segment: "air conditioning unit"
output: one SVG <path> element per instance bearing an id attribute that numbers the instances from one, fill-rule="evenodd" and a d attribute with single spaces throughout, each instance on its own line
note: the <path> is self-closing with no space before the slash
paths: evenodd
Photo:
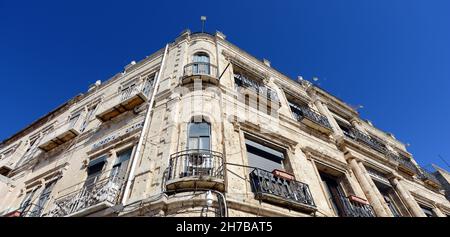
<path id="1" fill-rule="evenodd" d="M 187 163 L 188 173 L 192 176 L 210 176 L 212 175 L 213 167 L 213 159 L 211 154 L 207 153 L 196 152 L 188 155 Z"/>

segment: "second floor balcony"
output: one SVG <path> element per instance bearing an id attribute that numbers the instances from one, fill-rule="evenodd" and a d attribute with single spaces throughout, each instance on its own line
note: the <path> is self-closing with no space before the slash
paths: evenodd
<path id="1" fill-rule="evenodd" d="M 169 161 L 169 165 L 166 186 L 166 191 L 182 191 L 200 189 L 212 189 L 220 191 L 224 191 L 224 162 L 222 153 L 209 150 L 195 149 L 178 152 L 173 154 L 172 154 Z"/>
<path id="2" fill-rule="evenodd" d="M 311 109 L 304 106 L 299 106 L 292 104 L 290 104 L 291 109 L 296 120 L 300 121 L 308 126 L 316 129 L 327 134 L 331 134 L 332 132 L 332 128 L 328 120 L 325 116 L 320 114 L 316 112 Z"/>
<path id="3" fill-rule="evenodd" d="M 188 65 L 184 66 L 183 76 L 181 81 L 182 85 L 187 84 L 192 82 L 196 79 L 200 79 L 203 83 L 209 83 L 217 85 L 219 82 L 218 75 L 218 71 L 216 66 L 210 63 L 206 62 L 193 62 L 195 63 L 186 64 Z"/>
<path id="4" fill-rule="evenodd" d="M 125 88 L 118 92 L 103 100 L 98 109 L 96 117 L 104 122 L 109 120 L 127 111 L 129 111 L 149 100 L 150 92 L 152 88 L 151 82 L 147 81 L 147 82 Z"/>
<path id="5" fill-rule="evenodd" d="M 67 188 L 60 192 L 54 202 L 54 208 L 50 211 L 49 216 L 63 217 L 64 216 L 85 216 L 90 214 L 113 206 L 118 203 L 124 182 L 123 179 L 116 177 L 108 177 L 98 180 L 89 180 Z"/>
<path id="6" fill-rule="evenodd" d="M 63 123 L 55 128 L 50 132 L 43 137 L 39 144 L 39 148 L 44 151 L 49 151 L 73 139 L 79 135 L 82 131 L 82 124 L 84 120 L 81 115 L 75 118 L 71 118 L 68 122 Z"/>
<path id="7" fill-rule="evenodd" d="M 311 213 L 317 210 L 316 206 L 307 184 L 295 180 L 280 176 L 268 171 L 256 168 L 250 173 L 250 177 L 253 191 L 257 200 L 265 201 L 290 208 L 301 210 Z"/>

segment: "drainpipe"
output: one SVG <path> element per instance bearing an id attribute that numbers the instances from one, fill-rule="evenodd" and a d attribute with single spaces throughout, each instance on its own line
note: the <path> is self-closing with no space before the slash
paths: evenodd
<path id="1" fill-rule="evenodd" d="M 133 158 L 132 164 L 128 178 L 126 184 L 124 191 L 124 194 L 122 200 L 122 206 L 125 206 L 126 202 L 127 202 L 131 189 L 130 189 L 133 178 L 134 180 L 135 174 L 135 169 L 137 164 L 138 158 L 140 155 L 143 143 L 145 131 L 146 131 L 148 126 L 149 126 L 150 121 L 150 117 L 155 97 L 159 84 L 161 78 L 162 70 L 163 70 L 168 49 L 168 44 L 166 44 L 165 50 L 163 56 L 161 65 L 153 90 L 152 96 L 150 101 L 149 106 L 145 119 L 144 124 L 142 129 L 137 147 L 135 154 Z"/>

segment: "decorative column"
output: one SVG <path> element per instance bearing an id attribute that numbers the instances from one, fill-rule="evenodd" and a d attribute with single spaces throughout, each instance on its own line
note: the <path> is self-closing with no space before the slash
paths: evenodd
<path id="1" fill-rule="evenodd" d="M 372 206 L 377 216 L 382 217 L 387 217 L 388 215 L 379 199 L 374 192 L 374 191 L 369 182 L 366 178 L 363 172 L 358 164 L 359 162 L 354 157 L 350 157 L 347 161 L 348 162 L 350 167 L 354 173 L 358 180 L 368 200 Z"/>
<path id="2" fill-rule="evenodd" d="M 329 110 L 328 109 L 326 105 L 324 105 L 322 101 L 316 98 L 314 101 L 315 106 L 316 106 L 320 113 L 326 117 L 330 124 L 332 128 L 334 134 L 333 135 L 337 140 L 339 137 L 343 137 L 344 135 L 342 131 Z"/>
<path id="3" fill-rule="evenodd" d="M 356 118 L 352 118 L 350 121 L 350 122 L 354 128 L 358 129 L 360 131 L 365 133 L 366 131 L 361 125 L 357 118 L 355 117 Z"/>
<path id="4" fill-rule="evenodd" d="M 382 205 L 385 211 L 389 217 L 393 217 L 393 215 L 385 200 L 383 196 L 376 185 L 373 181 L 363 163 L 361 162 L 358 163 L 365 177 L 368 181 L 372 188 L 372 189 Z"/>
<path id="5" fill-rule="evenodd" d="M 442 213 L 443 212 L 439 209 L 438 205 L 439 206 L 436 202 L 433 206 L 433 209 L 432 209 L 434 213 L 435 213 L 437 217 L 447 217 L 446 215 Z"/>
<path id="6" fill-rule="evenodd" d="M 390 181 L 392 182 L 391 183 L 399 194 L 402 199 L 406 204 L 408 208 L 415 217 L 426 217 L 425 213 L 423 212 L 418 204 L 414 199 L 408 190 L 406 190 L 400 182 L 400 178 L 398 177 L 393 177 Z"/>

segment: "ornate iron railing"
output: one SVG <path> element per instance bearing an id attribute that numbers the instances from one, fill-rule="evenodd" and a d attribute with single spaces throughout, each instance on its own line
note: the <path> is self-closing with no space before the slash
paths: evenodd
<path id="1" fill-rule="evenodd" d="M 418 170 L 418 169 L 414 163 L 408 158 L 403 155 L 399 154 L 398 155 L 391 152 L 388 152 L 387 155 L 388 158 L 393 160 L 397 162 L 402 166 L 414 173 L 419 173 Z"/>
<path id="2" fill-rule="evenodd" d="M 371 136 L 364 133 L 355 128 L 351 128 L 347 131 L 343 130 L 344 134 L 345 135 L 350 138 L 357 141 L 362 143 L 383 154 L 387 153 L 386 145 L 385 147 L 384 143 L 375 138 L 371 137 Z"/>
<path id="3" fill-rule="evenodd" d="M 114 205 L 118 202 L 122 188 L 123 184 L 123 179 L 116 177 L 109 177 L 104 179 L 96 181 L 91 184 L 83 186 L 82 188 L 58 198 L 54 201 L 55 208 L 51 211 L 49 215 L 54 216 L 66 216 L 83 210 L 98 204 L 103 203 L 110 205 Z"/>
<path id="4" fill-rule="evenodd" d="M 264 195 L 273 195 L 282 199 L 300 204 L 309 206 L 315 208 L 316 206 L 307 184 L 294 180 L 290 180 L 277 176 L 270 172 L 262 169 L 255 168 L 250 174 L 251 181 L 253 190 L 257 199 L 264 199 Z"/>
<path id="5" fill-rule="evenodd" d="M 380 141 L 356 129 L 353 129 L 353 133 L 357 141 L 359 141 L 365 144 L 381 153 L 385 154 L 387 150 L 386 149 L 385 145 Z"/>
<path id="6" fill-rule="evenodd" d="M 274 102 L 278 102 L 280 101 L 276 91 L 266 86 L 261 83 L 243 76 L 240 74 L 235 74 L 234 76 L 235 84 L 239 87 L 252 91 L 257 94 L 257 95 L 262 96 L 268 100 Z"/>
<path id="7" fill-rule="evenodd" d="M 210 63 L 204 62 L 192 62 L 194 63 L 190 63 L 185 66 L 184 67 L 184 76 L 190 76 L 203 75 L 207 75 L 216 78 L 218 77 L 217 72 L 218 72 L 216 66 Z"/>
<path id="8" fill-rule="evenodd" d="M 303 106 L 298 106 L 291 104 L 290 106 L 296 120 L 301 121 L 305 118 L 319 125 L 327 128 L 332 129 L 332 128 L 326 116 L 320 114 L 310 109 Z"/>
<path id="9" fill-rule="evenodd" d="M 171 155 L 169 163 L 168 176 L 168 180 L 172 180 L 177 179 L 188 177 L 194 177 L 207 176 L 222 179 L 224 178 L 224 162 L 222 153 L 217 152 L 209 150 L 197 149 L 187 150 L 178 152 Z"/>
<path id="10" fill-rule="evenodd" d="M 25 206 L 17 210 L 20 212 L 20 217 L 39 217 L 44 216 L 47 214 L 43 213 L 44 207 L 39 206 L 30 202 Z"/>
<path id="11" fill-rule="evenodd" d="M 358 202 L 352 200 L 347 197 L 343 196 L 340 196 L 341 202 L 343 206 L 342 215 L 345 217 L 375 217 L 375 214 L 371 205 Z"/>
<path id="12" fill-rule="evenodd" d="M 440 186 L 440 182 L 439 181 L 434 174 L 430 172 L 423 168 L 419 168 L 420 172 L 419 174 L 419 178 L 424 181 L 428 180 L 432 182 L 438 186 Z"/>

